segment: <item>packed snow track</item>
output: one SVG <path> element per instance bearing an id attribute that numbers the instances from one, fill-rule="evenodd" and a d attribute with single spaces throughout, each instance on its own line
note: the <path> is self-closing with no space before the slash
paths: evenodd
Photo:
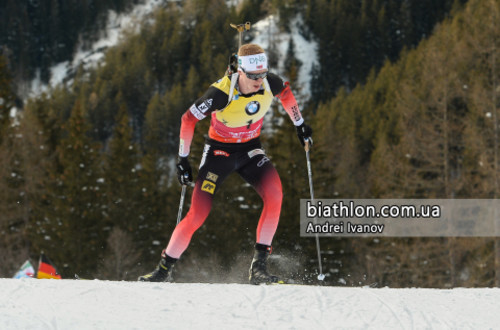
<path id="1" fill-rule="evenodd" d="M 367 328 L 386 329 L 486 329 L 497 328 L 500 323 L 499 305 L 500 289 L 420 289 L 358 288 L 288 285 L 270 285 L 256 286 L 240 284 L 210 284 L 119 282 L 94 280 L 72 280 L 0 279 L 0 329 L 333 329 L 363 329 Z"/>

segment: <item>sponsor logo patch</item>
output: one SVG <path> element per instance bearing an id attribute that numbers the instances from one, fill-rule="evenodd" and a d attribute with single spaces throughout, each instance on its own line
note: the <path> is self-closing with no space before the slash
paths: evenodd
<path id="1" fill-rule="evenodd" d="M 260 103 L 257 101 L 253 101 L 249 103 L 248 103 L 245 108 L 245 112 L 249 115 L 253 115 L 257 113 L 260 109 Z"/>
<path id="2" fill-rule="evenodd" d="M 223 156 L 228 157 L 231 155 L 227 152 L 222 150 L 214 150 L 214 155 L 217 156 Z"/>
<path id="3" fill-rule="evenodd" d="M 217 181 L 218 177 L 219 176 L 211 172 L 208 172 L 206 178 L 206 179 L 211 181 L 215 183 Z"/>
<path id="4" fill-rule="evenodd" d="M 297 105 L 294 105 L 292 108 L 293 118 L 294 116 L 294 121 L 297 122 L 301 119 L 301 115 Z"/>
<path id="5" fill-rule="evenodd" d="M 262 167 L 265 163 L 270 162 L 270 159 L 269 158 L 265 156 L 266 157 L 261 158 L 263 159 L 259 161 L 257 165 L 258 167 Z"/>
<path id="6" fill-rule="evenodd" d="M 266 57 L 261 55 L 257 55 L 257 56 L 250 58 L 250 64 L 257 64 L 261 62 L 265 62 L 266 61 Z"/>
<path id="7" fill-rule="evenodd" d="M 215 184 L 207 180 L 204 180 L 202 184 L 201 190 L 207 192 L 211 194 L 215 194 L 214 193 L 216 186 Z"/>
<path id="8" fill-rule="evenodd" d="M 184 154 L 184 140 L 182 139 L 180 139 L 179 146 L 179 154 Z"/>
<path id="9" fill-rule="evenodd" d="M 206 116 L 193 104 L 190 108 L 190 112 L 198 119 L 201 120 L 205 118 Z"/>
<path id="10" fill-rule="evenodd" d="M 203 103 L 198 106 L 198 110 L 203 113 L 205 113 L 208 109 L 208 108 L 205 103 Z"/>
<path id="11" fill-rule="evenodd" d="M 260 149 L 255 149 L 248 152 L 249 159 L 250 158 L 251 158 L 257 155 L 264 154 L 265 154 L 264 150 Z"/>
<path id="12" fill-rule="evenodd" d="M 200 112 L 204 114 L 212 105 L 213 101 L 213 99 L 209 99 L 207 100 L 206 100 L 201 104 L 197 107 Z"/>
<path id="13" fill-rule="evenodd" d="M 205 163 L 206 159 L 207 156 L 210 149 L 210 145 L 206 144 L 204 147 L 204 149 L 201 161 L 200 162 L 199 168 L 201 169 Z"/>

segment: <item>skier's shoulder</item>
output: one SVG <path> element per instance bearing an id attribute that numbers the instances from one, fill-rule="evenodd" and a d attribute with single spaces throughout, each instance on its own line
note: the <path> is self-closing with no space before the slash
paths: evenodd
<path id="1" fill-rule="evenodd" d="M 215 110 L 219 110 L 225 107 L 227 104 L 229 89 L 225 87 L 226 82 L 224 80 L 228 78 L 225 77 L 212 84 L 198 100 L 196 100 L 193 106 L 200 108 L 203 113 L 209 113 Z"/>
<path id="2" fill-rule="evenodd" d="M 229 93 L 231 85 L 231 76 L 229 75 L 230 76 L 225 76 L 212 84 L 211 87 L 215 88 L 219 90 L 227 95 L 229 95 Z"/>
<path id="3" fill-rule="evenodd" d="M 285 82 L 281 77 L 276 74 L 269 72 L 267 76 L 267 80 L 269 84 L 269 86 L 273 95 L 278 95 L 283 90 L 285 86 Z"/>

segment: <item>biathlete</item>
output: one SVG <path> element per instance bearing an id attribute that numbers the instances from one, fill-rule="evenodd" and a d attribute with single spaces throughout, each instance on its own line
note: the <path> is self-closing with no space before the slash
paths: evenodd
<path id="1" fill-rule="evenodd" d="M 162 253 L 160 262 L 154 271 L 146 275 L 139 277 L 139 281 L 166 282 L 173 266 L 187 248 L 194 232 L 202 225 L 210 212 L 214 195 L 228 175 L 235 171 L 246 181 L 253 186 L 263 200 L 263 209 L 257 226 L 255 251 L 249 272 L 249 281 L 253 284 L 278 282 L 278 277 L 267 273 L 267 260 L 270 253 L 272 241 L 278 225 L 282 201 L 282 188 L 279 175 L 262 148 L 259 138 L 265 114 L 270 108 L 274 96 L 278 98 L 296 127 L 298 136 L 303 146 L 306 140 L 311 141 L 312 129 L 305 124 L 296 100 L 288 84 L 275 74 L 268 72 L 268 62 L 264 50 L 257 44 L 247 44 L 240 47 L 238 54 L 238 65 L 237 72 L 224 77 L 210 86 L 203 96 L 194 103 L 182 116 L 177 171 L 179 181 L 184 186 L 192 181 L 192 172 L 188 157 L 196 123 L 208 116 L 212 117 L 208 139 L 205 145 L 197 179 L 192 196 L 191 207 L 186 215 L 174 230 L 166 248 Z"/>

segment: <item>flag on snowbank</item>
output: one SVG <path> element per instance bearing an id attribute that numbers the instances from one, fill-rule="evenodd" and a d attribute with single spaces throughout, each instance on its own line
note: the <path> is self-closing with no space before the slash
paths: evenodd
<path id="1" fill-rule="evenodd" d="M 56 269 L 48 257 L 47 257 L 42 253 L 40 256 L 38 269 L 37 276 L 38 279 L 61 279 L 61 276 L 58 274 Z"/>
<path id="2" fill-rule="evenodd" d="M 20 268 L 13 278 L 17 279 L 24 278 L 34 278 L 35 274 L 35 271 L 30 261 L 28 260 L 24 262 L 24 263 Z"/>

